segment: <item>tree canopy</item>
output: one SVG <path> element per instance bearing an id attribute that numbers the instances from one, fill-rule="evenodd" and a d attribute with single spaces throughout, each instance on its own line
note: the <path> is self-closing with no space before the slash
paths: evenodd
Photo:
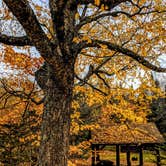
<path id="1" fill-rule="evenodd" d="M 145 109 L 143 102 L 146 94 L 153 90 L 153 83 L 151 74 L 151 70 L 158 72 L 166 72 L 166 68 L 161 67 L 158 59 L 165 54 L 165 27 L 164 18 L 165 14 L 164 1 L 160 0 L 102 0 L 50 0 L 46 2 L 42 1 L 24 0 L 0 0 L 0 58 L 7 70 L 12 69 L 15 77 L 7 76 L 8 81 L 1 80 L 4 90 L 1 98 L 5 107 L 8 97 L 5 95 L 13 96 L 20 98 L 24 101 L 33 103 L 30 108 L 35 104 L 38 105 L 43 104 L 43 112 L 41 128 L 41 140 L 39 154 L 39 165 L 56 165 L 63 166 L 67 165 L 70 127 L 73 122 L 71 120 L 73 109 L 77 110 L 79 106 L 75 98 L 81 98 L 81 94 L 85 94 L 85 99 L 89 107 L 103 104 L 108 102 L 111 108 L 120 109 L 119 107 L 126 108 L 135 100 L 135 96 L 139 96 L 140 106 Z M 152 90 L 141 93 L 140 89 L 145 90 L 145 87 Z M 141 87 L 137 92 L 133 92 L 133 88 L 135 89 Z M 151 100 L 149 96 L 148 100 Z M 122 89 L 126 90 L 120 91 Z"/>

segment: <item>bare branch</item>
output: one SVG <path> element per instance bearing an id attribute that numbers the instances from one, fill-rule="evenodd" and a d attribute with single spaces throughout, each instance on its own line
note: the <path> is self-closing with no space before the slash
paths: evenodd
<path id="1" fill-rule="evenodd" d="M 23 91 L 15 90 L 10 87 L 2 80 L 1 79 L 1 83 L 5 91 L 11 96 L 19 97 L 19 98 L 31 101 L 32 102 L 37 105 L 39 105 L 43 103 L 45 98 L 40 99 L 42 100 L 36 101 L 32 96 L 31 98 L 33 91 L 33 90 L 29 93 L 28 94 Z"/>
<path id="2" fill-rule="evenodd" d="M 42 29 L 32 9 L 27 0 L 4 0 L 4 1 L 10 10 L 15 16 L 21 24 L 23 27 L 30 41 L 40 52 L 44 59 L 47 59 L 48 52 L 50 56 L 52 52 L 52 50 L 50 44 L 50 42 L 46 35 Z"/>
<path id="3" fill-rule="evenodd" d="M 166 72 L 166 68 L 159 67 L 154 65 L 147 60 L 145 58 L 138 54 L 134 52 L 127 48 L 123 48 L 123 47 L 113 43 L 107 41 L 97 40 L 93 40 L 92 38 L 91 43 L 88 43 L 84 41 L 80 43 L 79 43 L 77 47 L 79 51 L 80 51 L 85 48 L 90 47 L 94 47 L 101 48 L 101 45 L 106 45 L 108 49 L 115 51 L 116 51 L 130 57 L 138 62 L 144 66 L 154 71 L 159 72 Z"/>
<path id="4" fill-rule="evenodd" d="M 102 80 L 102 81 L 108 89 L 109 88 L 111 87 L 109 85 L 104 78 L 97 72 L 94 74 L 96 74 L 98 78 Z"/>
<path id="5" fill-rule="evenodd" d="M 102 73 L 98 71 L 100 71 L 100 67 L 101 68 L 109 61 L 115 56 L 117 55 L 117 52 L 115 52 L 111 57 L 109 56 L 104 59 L 102 63 L 101 63 L 95 68 L 91 65 L 89 66 L 89 70 L 85 77 L 81 80 L 81 85 L 84 85 L 89 78 L 94 74 Z M 99 75 L 98 77 L 100 77 Z M 106 82 L 105 84 L 107 84 Z"/>
<path id="6" fill-rule="evenodd" d="M 90 23 L 94 21 L 96 21 L 102 18 L 110 16 L 115 17 L 119 16 L 121 14 L 125 15 L 129 18 L 132 19 L 132 17 L 139 15 L 143 15 L 155 13 L 162 13 L 166 12 L 165 10 L 161 11 L 155 10 L 144 12 L 140 12 L 146 7 L 142 6 L 144 7 L 139 8 L 139 10 L 132 14 L 124 11 L 107 12 L 106 12 L 96 15 L 92 16 L 88 16 L 83 19 L 81 19 L 80 23 L 76 26 L 76 30 L 78 30 L 84 25 Z"/>
<path id="7" fill-rule="evenodd" d="M 117 71 L 118 73 L 124 71 L 131 69 L 137 65 L 133 65 L 129 67 L 127 64 L 126 66 L 125 66 Z M 104 74 L 110 77 L 114 76 L 116 73 L 115 72 L 111 73 L 105 72 L 107 71 L 99 70 L 96 72 L 103 74 Z"/>
<path id="8" fill-rule="evenodd" d="M 3 34 L 0 32 L 0 42 L 4 44 L 16 46 L 26 46 L 27 45 L 32 46 L 33 45 L 31 41 L 29 40 L 27 36 L 18 37 L 10 36 Z"/>
<path id="9" fill-rule="evenodd" d="M 81 83 L 87 84 L 89 86 L 93 89 L 97 91 L 102 94 L 102 95 L 107 96 L 108 94 L 97 88 L 91 84 L 89 83 L 85 80 L 80 78 L 75 74 L 75 76 L 80 82 Z"/>
<path id="10" fill-rule="evenodd" d="M 86 15 L 87 10 L 88 6 L 87 4 L 86 4 L 81 15 L 81 20 L 84 19 L 84 18 Z"/>

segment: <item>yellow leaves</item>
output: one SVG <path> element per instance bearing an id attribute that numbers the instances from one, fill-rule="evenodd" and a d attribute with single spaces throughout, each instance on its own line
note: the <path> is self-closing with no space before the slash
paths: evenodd
<path id="1" fill-rule="evenodd" d="M 24 144 L 25 140 L 24 138 L 20 138 L 19 140 L 22 144 L 23 142 Z"/>
<path id="2" fill-rule="evenodd" d="M 68 164 L 68 166 L 76 166 L 76 164 L 75 164 L 71 161 L 69 159 Z"/>
<path id="3" fill-rule="evenodd" d="M 104 6 L 106 11 L 107 9 L 108 11 L 108 6 L 107 5 Z"/>
<path id="4" fill-rule="evenodd" d="M 103 12 L 105 9 L 105 5 L 103 3 L 100 8 Z"/>
<path id="5" fill-rule="evenodd" d="M 78 12 L 75 14 L 75 19 L 78 20 L 79 20 L 80 16 Z"/>
<path id="6" fill-rule="evenodd" d="M 92 41 L 90 37 L 88 36 L 83 36 L 81 39 L 77 37 L 74 37 L 72 41 L 76 43 L 79 43 L 81 41 L 86 41 L 88 43 L 92 43 Z"/>
<path id="7" fill-rule="evenodd" d="M 102 11 L 108 10 L 108 6 L 107 6 L 103 4 L 102 4 L 100 8 Z"/>
<path id="8" fill-rule="evenodd" d="M 91 145 L 90 141 L 84 141 L 80 143 L 76 146 L 72 145 L 70 146 L 70 150 L 69 151 L 70 155 L 75 155 L 73 154 L 81 155 L 84 153 L 82 152 L 89 149 Z"/>
<path id="9" fill-rule="evenodd" d="M 86 124 L 80 126 L 80 131 L 88 130 L 92 130 L 91 131 L 100 127 L 99 124 L 93 124 L 85 125 Z"/>
<path id="10" fill-rule="evenodd" d="M 139 3 L 140 6 L 144 5 L 147 1 L 145 0 L 140 0 Z"/>
<path id="11" fill-rule="evenodd" d="M 144 118 L 140 116 L 141 117 L 136 116 L 138 117 L 135 117 L 135 122 L 140 123 L 142 123 L 144 120 Z"/>
<path id="12" fill-rule="evenodd" d="M 100 0 L 94 0 L 94 4 L 97 6 L 101 5 L 100 4 Z"/>
<path id="13" fill-rule="evenodd" d="M 80 107 L 78 102 L 74 100 L 73 100 L 72 104 L 72 108 L 76 110 Z"/>
<path id="14" fill-rule="evenodd" d="M 74 119 L 79 119 L 80 117 L 80 112 L 77 112 L 77 111 L 71 115 L 71 118 Z"/>
<path id="15" fill-rule="evenodd" d="M 116 89 L 115 93 L 113 90 L 111 93 L 108 97 L 108 103 L 106 103 L 106 105 L 102 107 L 102 111 L 100 122 L 101 123 L 107 124 L 115 121 L 116 122 L 120 122 L 122 123 L 127 121 L 125 120 L 140 123 L 146 123 L 147 120 L 146 119 L 147 114 L 150 112 L 150 105 L 154 96 L 153 96 L 148 93 L 147 94 L 144 92 L 147 92 L 147 86 L 143 85 L 145 86 L 141 87 L 142 91 L 137 90 L 139 89 L 134 90 L 124 89 Z M 148 91 L 150 92 L 150 88 Z"/>
<path id="16" fill-rule="evenodd" d="M 89 36 L 83 36 L 82 39 L 83 41 L 87 41 L 87 43 L 92 43 L 92 41 Z"/>
<path id="17" fill-rule="evenodd" d="M 40 141 L 36 140 L 33 142 L 32 141 L 32 145 L 35 146 L 39 147 L 40 145 Z"/>
<path id="18" fill-rule="evenodd" d="M 12 108 L 10 107 L 7 109 L 3 108 L 5 109 L 1 110 L 1 113 L 0 124 L 13 123 L 18 123 L 20 122 L 21 114 L 23 110 L 21 106 L 19 105 L 17 109 L 16 106 Z M 17 99 L 16 102 L 18 102 Z"/>
<path id="19" fill-rule="evenodd" d="M 80 143 L 78 147 L 83 150 L 84 150 L 88 149 L 91 145 L 91 142 L 89 141 L 84 141 Z"/>
<path id="20" fill-rule="evenodd" d="M 105 100 L 103 96 L 100 94 L 96 92 L 96 94 L 94 91 L 90 91 L 90 89 L 88 94 L 87 92 L 87 103 L 90 107 L 91 106 L 95 104 L 103 104 Z"/>
<path id="21" fill-rule="evenodd" d="M 70 133 L 73 134 L 77 135 L 80 130 L 80 127 L 78 123 L 73 120 L 72 120 L 71 124 Z"/>
<path id="22" fill-rule="evenodd" d="M 75 94 L 77 92 L 83 93 L 87 92 L 87 89 L 85 87 L 81 86 L 75 86 L 74 89 Z"/>
<path id="23" fill-rule="evenodd" d="M 74 37 L 73 40 L 74 43 L 79 43 L 80 41 L 81 40 L 77 37 Z"/>
<path id="24" fill-rule="evenodd" d="M 100 47 L 103 49 L 107 49 L 109 47 L 106 45 L 100 44 Z"/>
<path id="25" fill-rule="evenodd" d="M 4 58 L 1 60 L 5 63 L 9 65 L 13 69 L 24 71 L 25 74 L 35 75 L 34 74 L 33 70 L 36 68 L 38 68 L 43 61 L 43 59 L 41 57 L 39 58 L 34 57 L 32 58 L 29 53 L 20 53 L 15 51 L 14 48 L 7 46 L 6 46 L 4 50 Z"/>
<path id="26" fill-rule="evenodd" d="M 35 9 L 40 11 L 41 9 L 42 11 L 42 7 L 38 5 L 37 6 L 36 4 Z"/>
<path id="27" fill-rule="evenodd" d="M 19 142 L 22 143 L 31 142 L 31 145 L 34 146 L 40 146 L 40 137 L 41 136 L 32 134 L 30 135 L 29 135 L 25 137 L 21 137 L 19 138 Z"/>

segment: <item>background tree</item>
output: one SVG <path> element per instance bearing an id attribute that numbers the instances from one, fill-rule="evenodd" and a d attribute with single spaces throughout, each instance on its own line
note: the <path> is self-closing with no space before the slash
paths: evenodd
<path id="1" fill-rule="evenodd" d="M 8 83 L 1 80 L 0 87 L 1 94 L 0 99 L 0 112 L 1 116 L 0 123 L 0 163 L 6 165 L 16 165 L 30 163 L 35 166 L 37 159 L 38 147 L 40 143 L 40 130 L 41 115 L 42 111 L 41 110 L 42 106 L 37 106 L 30 100 L 36 95 L 34 90 L 32 92 L 33 82 L 26 80 L 26 84 L 24 81 L 22 83 L 18 78 L 20 86 L 19 89 L 14 80 L 7 81 Z M 22 90 L 24 86 L 26 86 L 26 90 Z M 30 89 L 31 93 L 27 94 Z"/>
<path id="2" fill-rule="evenodd" d="M 118 83 L 119 80 L 123 81 L 141 75 L 140 68 L 146 70 L 145 67 L 160 72 L 165 72 L 166 69 L 158 67 L 157 60 L 158 56 L 164 52 L 164 26 L 163 21 L 164 15 L 163 2 L 159 0 L 152 1 L 136 0 L 77 0 L 79 1 L 71 0 L 49 0 L 47 9 L 43 8 L 32 1 L 20 0 L 3 0 L 1 12 L 2 13 L 2 23 L 5 25 L 10 19 L 18 20 L 22 27 L 18 33 L 18 28 L 14 28 L 13 34 L 5 32 L 4 26 L 1 30 L 0 35 L 0 42 L 5 44 L 2 57 L 2 61 L 8 56 L 7 60 L 11 65 L 15 64 L 20 67 L 19 65 L 24 59 L 14 55 L 17 50 L 5 45 L 18 46 L 34 46 L 38 51 L 44 62 L 42 66 L 35 72 L 35 78 L 38 84 L 43 91 L 44 99 L 44 107 L 41 131 L 41 140 L 39 156 L 39 165 L 54 165 L 65 166 L 67 163 L 69 144 L 70 119 L 74 82 L 74 78 L 77 78 L 76 83 L 80 86 L 87 85 L 105 96 L 109 97 L 112 88 L 114 88 L 114 79 Z M 29 56 L 27 63 L 32 61 L 33 57 Z M 25 65 L 25 69 L 30 68 Z"/>
<path id="3" fill-rule="evenodd" d="M 166 137 L 166 103 L 166 95 L 165 97 L 166 89 L 165 82 L 163 78 L 164 78 L 164 75 L 161 75 L 156 77 L 153 76 L 153 78 L 155 82 L 156 88 L 164 94 L 157 96 L 152 100 L 151 106 L 150 104 L 151 110 L 151 111 L 147 116 L 148 121 L 153 122 L 154 122 L 159 130 L 162 134 L 165 139 Z M 165 163 L 166 159 L 166 157 L 165 153 L 160 153 L 163 151 L 165 152 L 166 150 L 166 144 L 164 143 L 161 145 L 156 145 L 155 148 L 156 152 L 156 156 L 158 156 L 158 159 L 156 163 L 157 165 L 161 165 Z M 161 77 L 162 76 L 162 79 Z"/>
<path id="4" fill-rule="evenodd" d="M 20 123 L 11 123 L 1 124 L 0 127 L 1 130 L 0 135 L 0 140 L 1 138 L 0 145 L 0 149 L 1 153 L 0 158 L 0 162 L 6 166 L 23 164 L 28 163 L 32 163 L 30 164 L 35 165 L 37 162 L 37 157 L 39 142 L 39 115 L 36 114 L 36 111 L 30 111 L 26 110 L 26 115 L 22 119 Z"/>

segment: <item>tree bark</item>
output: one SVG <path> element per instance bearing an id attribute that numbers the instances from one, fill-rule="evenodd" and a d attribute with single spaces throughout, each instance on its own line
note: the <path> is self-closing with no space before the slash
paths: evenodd
<path id="1" fill-rule="evenodd" d="M 63 82 L 60 81 L 62 80 L 56 80 L 56 74 L 54 74 L 54 70 L 47 64 L 45 63 L 36 73 L 36 79 L 38 83 L 43 90 L 45 94 L 44 109 L 42 120 L 41 129 L 41 144 L 39 152 L 39 165 L 42 166 L 67 166 L 67 162 L 69 146 L 70 123 L 70 118 L 72 95 L 72 89 L 74 81 L 74 73 L 72 67 L 69 68 L 63 71 L 64 79 L 66 74 L 69 77 Z"/>

